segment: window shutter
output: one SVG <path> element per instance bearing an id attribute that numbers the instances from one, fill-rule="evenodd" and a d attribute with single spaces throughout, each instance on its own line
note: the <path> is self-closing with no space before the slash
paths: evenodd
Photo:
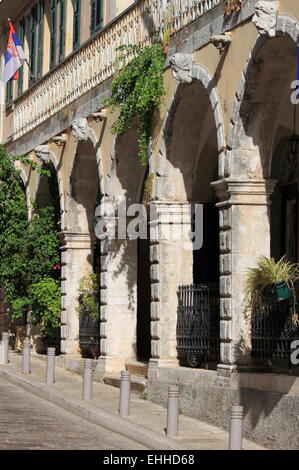
<path id="1" fill-rule="evenodd" d="M 50 68 L 54 67 L 56 63 L 56 37 L 57 15 L 57 0 L 51 0 L 50 5 Z"/>
<path id="2" fill-rule="evenodd" d="M 63 60 L 64 59 L 65 47 L 65 0 L 60 0 L 60 12 L 59 31 L 59 62 Z"/>
<path id="3" fill-rule="evenodd" d="M 91 14 L 90 31 L 92 35 L 96 30 L 97 30 L 101 28 L 103 24 L 103 0 L 91 0 Z"/>
<path id="4" fill-rule="evenodd" d="M 73 0 L 74 15 L 73 28 L 73 49 L 76 49 L 80 44 L 80 19 L 81 1 L 79 0 Z"/>
<path id="5" fill-rule="evenodd" d="M 25 21 L 23 17 L 19 22 L 19 27 L 18 36 L 20 41 L 23 47 L 25 32 Z M 19 76 L 18 80 L 17 89 L 18 96 L 22 94 L 23 90 L 23 67 L 25 66 L 23 66 L 19 68 Z"/>
<path id="6" fill-rule="evenodd" d="M 38 9 L 38 37 L 37 58 L 37 72 L 36 74 L 38 78 L 42 76 L 42 66 L 43 46 L 43 29 L 44 9 L 44 0 L 40 0 L 39 2 Z"/>
<path id="7" fill-rule="evenodd" d="M 91 15 L 90 30 L 91 35 L 96 29 L 96 0 L 91 0 Z"/>
<path id="8" fill-rule="evenodd" d="M 13 83 L 12 79 L 8 81 L 6 85 L 6 106 L 8 106 L 12 104 L 13 98 Z"/>
<path id="9" fill-rule="evenodd" d="M 29 81 L 29 85 L 30 85 L 35 81 L 36 63 L 36 35 L 37 13 L 37 5 L 34 5 L 31 10 L 30 23 L 30 31 L 29 52 L 29 67 L 31 72 L 34 77 L 30 77 Z"/>
<path id="10" fill-rule="evenodd" d="M 103 23 L 103 0 L 97 0 L 97 7 L 96 24 L 96 28 L 99 29 L 102 27 Z"/>

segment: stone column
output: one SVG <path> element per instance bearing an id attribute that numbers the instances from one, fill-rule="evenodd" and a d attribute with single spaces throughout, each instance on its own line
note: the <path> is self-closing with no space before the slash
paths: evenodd
<path id="1" fill-rule="evenodd" d="M 94 236 L 88 233 L 79 233 L 61 232 L 60 236 L 61 240 L 61 291 L 62 295 L 61 300 L 61 354 L 76 355 L 80 354 L 79 341 L 79 314 L 77 310 L 78 306 L 78 289 L 80 279 L 93 270 L 93 258 Z"/>
<path id="2" fill-rule="evenodd" d="M 239 365 L 250 364 L 250 322 L 244 320 L 244 289 L 245 277 L 247 270 L 255 265 L 257 260 L 261 255 L 270 256 L 270 197 L 277 181 L 261 179 L 233 179 L 225 178 L 212 184 L 217 193 L 219 200 L 218 206 L 220 210 L 220 316 L 220 363 L 218 367 L 218 374 L 227 375 Z"/>
<path id="3" fill-rule="evenodd" d="M 106 239 L 101 242 L 101 275 L 100 282 L 101 286 L 100 303 L 101 301 L 100 314 L 101 322 L 100 326 L 101 346 L 101 355 L 99 359 L 97 370 L 101 372 L 118 372 L 124 369 L 126 361 L 132 360 L 136 360 L 136 334 L 137 312 L 137 240 L 122 239 L 118 239 L 117 234 L 118 221 L 116 217 L 114 223 L 115 225 L 115 238 L 111 239 Z"/>
<path id="4" fill-rule="evenodd" d="M 191 284 L 193 280 L 193 262 L 192 243 L 184 234 L 191 230 L 190 205 L 185 202 L 163 202 L 157 201 L 150 204 L 151 219 L 150 242 L 151 282 L 151 357 L 149 367 L 149 373 L 153 375 L 158 366 L 177 366 L 176 334 L 177 312 L 177 294 L 178 286 L 182 284 Z"/>

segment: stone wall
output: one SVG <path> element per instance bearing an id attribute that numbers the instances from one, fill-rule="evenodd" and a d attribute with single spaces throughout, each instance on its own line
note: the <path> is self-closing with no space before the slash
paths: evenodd
<path id="1" fill-rule="evenodd" d="M 277 450 L 286 449 L 298 449 L 299 445 L 298 425 L 299 405 L 299 379 L 286 376 L 279 376 L 272 374 L 244 374 L 244 386 L 237 385 L 242 374 L 234 374 L 231 379 L 220 378 L 215 371 L 193 370 L 185 368 L 159 368 L 159 378 L 151 377 L 147 382 L 149 400 L 167 406 L 167 391 L 169 383 L 179 385 L 180 391 L 179 410 L 185 415 L 228 429 L 229 421 L 230 405 L 244 405 L 244 436 L 268 448 Z"/>

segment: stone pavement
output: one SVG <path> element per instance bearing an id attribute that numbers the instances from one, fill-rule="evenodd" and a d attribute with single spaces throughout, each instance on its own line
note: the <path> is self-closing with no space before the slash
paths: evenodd
<path id="1" fill-rule="evenodd" d="M 149 449 L 172 450 L 224 450 L 228 448 L 228 433 L 219 428 L 186 416 L 180 415 L 179 420 L 179 436 L 171 439 L 165 436 L 167 410 L 161 406 L 142 399 L 131 393 L 130 417 L 122 418 L 118 416 L 119 389 L 97 382 L 93 382 L 93 400 L 89 402 L 81 401 L 82 387 L 82 377 L 76 374 L 56 366 L 56 380 L 54 385 L 46 386 L 44 382 L 45 376 L 45 362 L 35 358 L 31 357 L 31 374 L 25 375 L 21 373 L 21 365 L 22 359 L 21 355 L 10 353 L 10 364 L 0 366 L 0 376 L 36 395 L 68 410 L 87 420 L 135 441 Z M 263 450 L 263 448 L 244 438 L 242 447 L 246 450 Z"/>
<path id="2" fill-rule="evenodd" d="M 145 447 L 129 439 L 100 427 L 40 398 L 5 380 L 0 377 L 0 450 L 125 450 L 145 450 Z"/>

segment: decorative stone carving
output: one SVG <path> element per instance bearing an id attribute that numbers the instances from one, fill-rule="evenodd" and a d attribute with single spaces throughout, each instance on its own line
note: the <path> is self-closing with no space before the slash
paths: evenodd
<path id="1" fill-rule="evenodd" d="M 66 143 L 67 139 L 68 138 L 64 135 L 59 135 L 54 137 L 53 136 L 52 140 L 56 145 L 61 146 Z"/>
<path id="2" fill-rule="evenodd" d="M 230 44 L 232 40 L 231 35 L 231 33 L 226 33 L 222 35 L 216 35 L 211 37 L 211 42 L 219 51 L 222 55 L 225 50 Z"/>
<path id="3" fill-rule="evenodd" d="M 85 118 L 80 118 L 76 120 L 71 124 L 71 132 L 74 137 L 79 140 L 84 140 L 84 141 L 88 140 L 91 136 L 91 130 L 88 125 L 87 119 Z"/>
<path id="4" fill-rule="evenodd" d="M 174 78 L 182 83 L 192 83 L 192 70 L 193 58 L 193 54 L 175 53 L 169 59 L 169 63 L 172 69 L 173 74 Z"/>
<path id="5" fill-rule="evenodd" d="M 49 163 L 50 161 L 50 147 L 49 149 L 48 145 L 41 145 L 37 147 L 36 146 L 35 152 L 36 156 L 43 162 L 45 163 Z"/>
<path id="6" fill-rule="evenodd" d="M 255 25 L 261 35 L 267 35 L 270 37 L 276 37 L 276 28 L 278 12 L 279 5 L 279 1 L 273 0 L 259 0 L 255 6 L 255 11 L 254 15 L 252 19 L 253 24 Z"/>
<path id="7" fill-rule="evenodd" d="M 92 118 L 97 122 L 104 121 L 102 120 L 107 119 L 108 112 L 107 109 L 104 108 L 97 112 L 91 114 Z"/>

